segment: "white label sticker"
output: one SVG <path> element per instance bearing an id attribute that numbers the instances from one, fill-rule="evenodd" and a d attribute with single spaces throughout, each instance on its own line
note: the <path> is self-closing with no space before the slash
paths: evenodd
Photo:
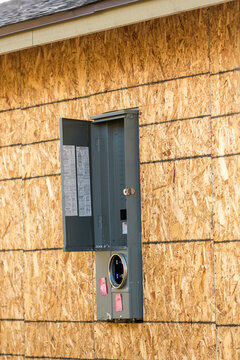
<path id="1" fill-rule="evenodd" d="M 63 145 L 63 164 L 64 172 L 63 176 L 64 182 L 64 198 L 65 216 L 76 216 L 78 215 L 77 206 L 77 192 L 76 175 L 75 152 L 75 146 L 69 145 Z"/>
<path id="2" fill-rule="evenodd" d="M 88 147 L 76 147 L 77 163 L 77 169 L 78 191 L 78 198 L 79 212 L 79 216 L 82 217 L 91 216 L 92 214 L 91 203 L 91 196 L 90 175 L 89 152 L 89 151 Z"/>
<path id="3" fill-rule="evenodd" d="M 127 222 L 123 222 L 122 225 L 122 234 L 127 234 Z"/>

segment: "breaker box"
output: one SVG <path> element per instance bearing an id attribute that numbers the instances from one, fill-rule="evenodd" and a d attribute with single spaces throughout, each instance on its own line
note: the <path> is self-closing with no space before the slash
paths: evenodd
<path id="1" fill-rule="evenodd" d="M 63 214 L 64 251 L 95 251 L 96 272 L 97 320 L 120 321 L 142 320 L 142 264 L 141 241 L 141 211 L 140 198 L 139 155 L 138 111 L 134 109 L 114 112 L 91 117 L 91 121 L 60 119 Z"/>

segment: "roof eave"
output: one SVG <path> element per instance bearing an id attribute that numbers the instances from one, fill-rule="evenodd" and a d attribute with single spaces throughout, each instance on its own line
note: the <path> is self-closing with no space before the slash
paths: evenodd
<path id="1" fill-rule="evenodd" d="M 132 24 L 187 11 L 220 4 L 230 0 L 136 0 L 105 0 L 100 2 L 102 8 L 96 7 L 97 3 L 89 10 L 88 6 L 84 8 L 85 12 L 69 11 L 64 13 L 62 19 L 60 13 L 55 15 L 60 17 L 52 19 L 41 18 L 45 21 L 48 20 L 48 23 L 42 23 L 28 24 L 29 28 L 26 27 L 27 22 L 22 23 L 23 27 L 16 29 L 11 28 L 12 32 L 3 34 L 4 28 L 0 28 L 2 34 L 0 37 L 0 54 L 17 51 L 32 47 L 85 35 Z M 67 12 L 69 17 L 66 18 Z M 35 20 L 40 22 L 40 19 Z"/>
<path id="2" fill-rule="evenodd" d="M 16 34 L 21 32 L 35 29 L 71 20 L 90 15 L 92 15 L 105 10 L 111 9 L 125 5 L 126 5 L 141 1 L 139 0 L 103 0 L 103 1 L 87 5 L 73 9 L 53 14 L 30 20 L 12 24 L 6 26 L 0 27 L 0 37 Z"/>

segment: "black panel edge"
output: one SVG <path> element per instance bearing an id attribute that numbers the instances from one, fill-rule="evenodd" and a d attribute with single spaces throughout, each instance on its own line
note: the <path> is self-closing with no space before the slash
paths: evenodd
<path id="1" fill-rule="evenodd" d="M 62 215 L 63 233 L 63 251 L 65 251 L 66 245 L 66 224 L 64 210 L 64 202 L 65 204 L 63 190 L 64 186 L 63 173 L 62 175 L 63 163 L 63 155 L 62 157 L 63 151 L 63 124 L 64 118 L 60 118 L 59 120 L 60 126 L 60 153 L 61 171 L 61 187 L 62 205 Z"/>

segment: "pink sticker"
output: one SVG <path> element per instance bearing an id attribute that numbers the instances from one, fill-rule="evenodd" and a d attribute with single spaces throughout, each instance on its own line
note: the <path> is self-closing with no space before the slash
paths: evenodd
<path id="1" fill-rule="evenodd" d="M 104 278 L 100 278 L 100 291 L 101 295 L 107 295 L 107 284 L 105 276 Z"/>
<path id="2" fill-rule="evenodd" d="M 121 312 L 123 309 L 122 302 L 122 298 L 121 294 L 116 294 L 115 296 L 115 300 L 116 312 Z"/>

